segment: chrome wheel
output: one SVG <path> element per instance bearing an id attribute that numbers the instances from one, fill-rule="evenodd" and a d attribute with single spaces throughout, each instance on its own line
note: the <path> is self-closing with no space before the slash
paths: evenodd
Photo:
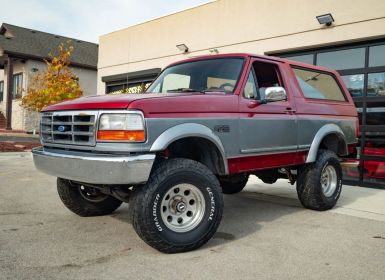
<path id="1" fill-rule="evenodd" d="M 334 193 L 337 187 L 337 173 L 335 169 L 332 165 L 326 165 L 323 169 L 321 175 L 321 183 L 323 194 L 327 197 L 331 197 Z"/>
<path id="2" fill-rule="evenodd" d="M 104 200 L 108 197 L 108 195 L 103 193 L 99 190 L 95 188 L 89 187 L 87 187 L 83 185 L 79 185 L 79 191 L 82 197 L 86 200 L 92 202 L 100 202 Z"/>
<path id="3" fill-rule="evenodd" d="M 189 184 L 180 184 L 171 188 L 164 196 L 162 200 L 160 212 L 161 212 L 161 217 L 163 222 L 170 230 L 183 233 L 191 230 L 198 226 L 202 220 L 205 212 L 205 201 L 202 193 L 196 186 Z"/>

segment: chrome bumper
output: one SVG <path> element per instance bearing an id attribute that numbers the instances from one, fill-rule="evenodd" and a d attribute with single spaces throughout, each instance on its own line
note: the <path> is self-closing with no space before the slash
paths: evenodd
<path id="1" fill-rule="evenodd" d="M 87 153 L 73 152 L 58 150 L 45 149 L 41 147 L 32 150 L 33 157 L 36 168 L 43 172 L 53 176 L 72 180 L 80 182 L 98 184 L 137 184 L 144 183 L 148 180 L 155 157 L 155 154 L 146 154 L 134 156 L 98 155 Z"/>

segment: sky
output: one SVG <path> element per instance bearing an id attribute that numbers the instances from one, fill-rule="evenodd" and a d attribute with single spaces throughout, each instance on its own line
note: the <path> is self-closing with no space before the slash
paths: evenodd
<path id="1" fill-rule="evenodd" d="M 141 22 L 205 3 L 210 2 L 210 0 L 0 0 L 0 24 L 4 22 L 11 24 L 60 35 L 91 42 L 98 43 L 99 36 Z"/>

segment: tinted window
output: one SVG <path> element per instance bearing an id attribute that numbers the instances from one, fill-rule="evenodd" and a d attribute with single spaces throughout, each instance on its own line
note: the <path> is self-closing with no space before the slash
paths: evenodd
<path id="1" fill-rule="evenodd" d="M 385 96 L 385 73 L 370 73 L 369 75 L 368 73 L 368 78 L 367 95 L 370 96 Z"/>
<path id="2" fill-rule="evenodd" d="M 319 99 L 323 99 L 341 101 L 346 101 L 345 97 L 333 76 L 329 74 L 312 71 L 303 69 L 293 68 L 293 70 L 299 83 L 303 93 L 305 97 L 310 98 Z"/>
<path id="3" fill-rule="evenodd" d="M 307 55 L 301 55 L 285 57 L 286 58 L 292 60 L 301 62 L 311 64 L 313 64 L 313 60 L 314 56 L 313 54 L 309 54 Z"/>
<path id="4" fill-rule="evenodd" d="M 385 66 L 385 45 L 381 45 L 379 46 L 373 46 L 369 48 L 369 67 L 384 66 Z"/>
<path id="5" fill-rule="evenodd" d="M 365 48 L 358 48 L 356 49 L 352 49 L 336 51 L 319 53 L 317 56 L 317 65 L 323 66 L 337 70 L 346 69 L 363 68 L 365 65 Z"/>
<path id="6" fill-rule="evenodd" d="M 346 86 L 350 93 L 352 97 L 358 97 L 363 95 L 364 87 L 364 74 L 355 74 L 353 75 L 346 75 L 342 77 L 344 81 Z"/>

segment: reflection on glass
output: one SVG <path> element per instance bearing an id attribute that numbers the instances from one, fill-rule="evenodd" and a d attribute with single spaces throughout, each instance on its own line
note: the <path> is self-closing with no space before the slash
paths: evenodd
<path id="1" fill-rule="evenodd" d="M 292 60 L 301 62 L 309 64 L 313 64 L 313 59 L 314 55 L 312 54 L 308 54 L 306 55 L 302 55 L 286 57 L 285 58 Z"/>
<path id="2" fill-rule="evenodd" d="M 381 73 L 372 73 L 368 75 L 368 82 L 367 95 L 370 96 L 385 96 L 385 72 Z"/>
<path id="3" fill-rule="evenodd" d="M 350 93 L 352 97 L 358 97 L 363 95 L 364 87 L 364 74 L 356 74 L 354 75 L 347 75 L 342 77 L 344 81 L 346 86 Z"/>
<path id="4" fill-rule="evenodd" d="M 385 66 L 385 45 L 381 45 L 379 46 L 373 46 L 369 48 L 369 67 L 384 66 Z"/>
<path id="5" fill-rule="evenodd" d="M 346 69 L 363 68 L 365 64 L 365 48 L 358 48 L 356 49 L 351 49 L 338 51 L 319 53 L 317 56 L 317 65 L 323 66 L 331 68 L 338 70 Z"/>

